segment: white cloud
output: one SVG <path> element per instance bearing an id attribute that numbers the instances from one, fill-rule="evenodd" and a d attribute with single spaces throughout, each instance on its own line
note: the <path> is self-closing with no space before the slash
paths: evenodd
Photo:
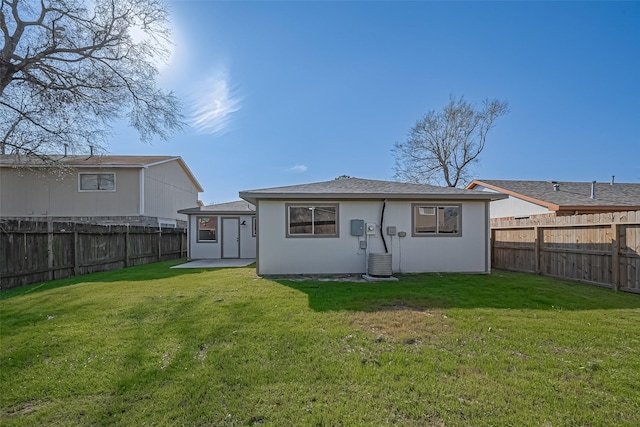
<path id="1" fill-rule="evenodd" d="M 231 115 L 239 110 L 241 100 L 238 96 L 234 95 L 229 87 L 228 79 L 225 74 L 208 79 L 203 87 L 196 88 L 197 94 L 194 98 L 190 123 L 198 133 L 211 134 L 216 134 L 223 133 L 230 123 Z"/>
<path id="2" fill-rule="evenodd" d="M 303 173 L 307 171 L 307 166 L 303 165 L 295 165 L 287 169 L 287 171 L 294 173 Z"/>

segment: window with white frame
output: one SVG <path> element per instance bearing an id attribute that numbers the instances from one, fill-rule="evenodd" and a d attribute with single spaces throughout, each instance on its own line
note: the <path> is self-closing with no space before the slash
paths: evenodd
<path id="1" fill-rule="evenodd" d="M 254 238 L 257 234 L 257 219 L 254 215 L 254 217 L 252 217 L 252 235 Z"/>
<path id="2" fill-rule="evenodd" d="M 287 237 L 338 237 L 338 204 L 286 204 L 287 218 Z"/>
<path id="3" fill-rule="evenodd" d="M 461 236 L 461 212 L 462 208 L 460 204 L 443 205 L 425 204 L 412 204 L 412 236 Z"/>
<path id="4" fill-rule="evenodd" d="M 209 242 L 213 243 L 217 242 L 217 228 L 218 220 L 217 216 L 201 216 L 197 218 L 197 242 Z"/>
<path id="5" fill-rule="evenodd" d="M 116 189 L 115 173 L 79 173 L 79 191 L 115 191 Z"/>

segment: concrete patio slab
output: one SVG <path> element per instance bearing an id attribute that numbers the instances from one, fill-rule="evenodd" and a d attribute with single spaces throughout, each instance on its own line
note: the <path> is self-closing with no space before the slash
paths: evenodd
<path id="1" fill-rule="evenodd" d="M 202 260 L 195 260 L 171 267 L 172 268 L 216 268 L 239 267 L 243 267 L 251 264 L 255 262 L 255 259 L 206 259 Z"/>

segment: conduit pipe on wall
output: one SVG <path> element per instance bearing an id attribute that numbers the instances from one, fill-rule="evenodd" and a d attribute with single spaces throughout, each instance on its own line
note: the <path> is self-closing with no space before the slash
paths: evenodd
<path id="1" fill-rule="evenodd" d="M 388 249 L 385 238 L 384 234 L 383 229 L 384 214 L 386 205 L 386 199 L 384 199 L 383 202 L 381 214 L 380 225 L 380 232 L 382 239 L 385 251 L 385 253 L 388 253 Z"/>

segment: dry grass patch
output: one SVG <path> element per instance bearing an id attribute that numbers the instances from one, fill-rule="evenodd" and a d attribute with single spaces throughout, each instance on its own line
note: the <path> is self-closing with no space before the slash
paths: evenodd
<path id="1" fill-rule="evenodd" d="M 40 409 L 45 407 L 51 403 L 47 401 L 28 401 L 24 403 L 15 407 L 9 408 L 4 411 L 3 417 L 11 418 L 14 417 L 21 417 L 26 416 L 32 414 Z"/>
<path id="2" fill-rule="evenodd" d="M 364 312 L 357 312 L 353 314 L 353 324 L 374 335 L 377 341 L 384 341 L 394 343 L 403 343 L 409 345 L 418 345 L 436 340 L 452 326 L 443 309 L 425 308 L 406 302 L 399 301 L 379 306 L 377 310 Z"/>

